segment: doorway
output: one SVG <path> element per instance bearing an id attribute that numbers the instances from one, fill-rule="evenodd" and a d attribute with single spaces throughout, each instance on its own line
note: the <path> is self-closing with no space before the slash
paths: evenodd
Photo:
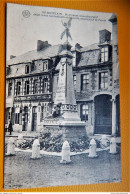
<path id="1" fill-rule="evenodd" d="M 32 131 L 36 131 L 37 129 L 37 107 L 33 107 L 32 110 Z"/>
<path id="2" fill-rule="evenodd" d="M 109 95 L 99 95 L 95 97 L 95 134 L 111 134 L 112 132 L 112 107 L 111 96 Z"/>
<path id="3" fill-rule="evenodd" d="M 28 123 L 28 107 L 24 107 L 24 120 L 23 127 L 23 131 L 27 131 Z"/>
<path id="4" fill-rule="evenodd" d="M 118 94 L 116 97 L 116 120 L 117 124 L 116 122 L 117 126 L 116 132 L 117 136 L 120 136 L 120 98 Z"/>

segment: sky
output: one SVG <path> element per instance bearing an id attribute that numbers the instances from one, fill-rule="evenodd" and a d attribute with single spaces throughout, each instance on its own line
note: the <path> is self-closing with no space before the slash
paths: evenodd
<path id="1" fill-rule="evenodd" d="M 37 47 L 37 40 L 48 41 L 51 45 L 55 45 L 64 43 L 66 39 L 65 35 L 61 41 L 60 37 L 65 28 L 64 28 L 61 21 L 67 22 L 71 16 L 72 19 L 70 29 L 70 33 L 72 37 L 72 40 L 69 39 L 70 44 L 73 46 L 78 43 L 82 46 L 86 46 L 95 43 L 99 43 L 99 30 L 106 29 L 111 32 L 112 30 L 112 24 L 108 21 L 112 14 L 112 13 L 91 12 L 75 10 L 64 9 L 35 6 L 29 6 L 9 3 L 7 5 L 6 29 L 6 44 L 7 60 L 9 60 L 11 54 L 17 56 L 22 54 L 28 51 L 35 50 Z"/>

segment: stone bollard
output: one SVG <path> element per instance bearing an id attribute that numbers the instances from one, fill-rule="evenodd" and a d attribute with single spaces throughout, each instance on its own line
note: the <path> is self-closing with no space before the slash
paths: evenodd
<path id="1" fill-rule="evenodd" d="M 18 135 L 17 143 L 17 147 L 24 142 L 23 135 L 21 134 Z"/>
<path id="2" fill-rule="evenodd" d="M 107 141 L 106 135 L 102 135 L 101 142 L 101 146 L 103 147 L 107 147 L 108 145 L 108 139 Z"/>
<path id="3" fill-rule="evenodd" d="M 89 149 L 89 153 L 88 157 L 93 158 L 97 157 L 96 150 L 96 142 L 93 138 L 90 142 Z"/>
<path id="4" fill-rule="evenodd" d="M 32 156 L 31 157 L 32 159 L 36 159 L 41 158 L 40 153 L 40 144 L 38 139 L 35 139 L 32 146 Z"/>
<path id="5" fill-rule="evenodd" d="M 65 163 L 63 164 L 71 163 L 70 156 L 70 147 L 68 141 L 66 141 L 63 143 L 62 150 L 62 160 L 61 158 L 60 163 Z"/>
<path id="6" fill-rule="evenodd" d="M 7 154 L 5 155 L 10 156 L 15 155 L 15 145 L 13 137 L 10 137 L 8 141 L 7 148 Z"/>
<path id="7" fill-rule="evenodd" d="M 117 152 L 116 142 L 114 136 L 112 139 L 111 137 L 110 144 L 110 152 L 108 153 L 114 154 L 118 153 Z"/>

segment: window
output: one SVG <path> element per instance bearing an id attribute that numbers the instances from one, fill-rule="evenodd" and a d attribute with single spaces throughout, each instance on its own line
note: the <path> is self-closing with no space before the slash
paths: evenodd
<path id="1" fill-rule="evenodd" d="M 6 67 L 6 73 L 8 76 L 11 72 L 11 68 L 10 67 Z"/>
<path id="2" fill-rule="evenodd" d="M 73 75 L 73 78 L 74 88 L 76 91 L 76 75 Z"/>
<path id="3" fill-rule="evenodd" d="M 21 89 L 21 82 L 17 82 L 17 89 L 16 94 L 19 95 L 20 95 Z"/>
<path id="4" fill-rule="evenodd" d="M 9 124 L 8 123 L 11 118 L 11 115 L 10 108 L 6 108 L 5 115 L 5 124 Z"/>
<path id="5" fill-rule="evenodd" d="M 12 94 L 12 83 L 10 82 L 8 86 L 8 96 L 11 96 Z"/>
<path id="6" fill-rule="evenodd" d="M 104 89 L 108 87 L 108 72 L 103 72 L 99 73 L 99 89 Z"/>
<path id="7" fill-rule="evenodd" d="M 89 81 L 89 74 L 83 74 L 85 75 L 81 75 L 81 90 L 85 91 L 88 87 Z"/>
<path id="8" fill-rule="evenodd" d="M 15 124 L 19 124 L 19 116 L 20 114 L 19 113 L 15 113 Z"/>
<path id="9" fill-rule="evenodd" d="M 38 92 L 38 84 L 37 80 L 34 80 L 34 81 L 33 94 L 39 93 Z"/>
<path id="10" fill-rule="evenodd" d="M 28 120 L 28 112 L 25 112 L 24 120 L 27 124 Z"/>
<path id="11" fill-rule="evenodd" d="M 29 94 L 29 81 L 26 81 L 25 84 L 25 94 Z"/>
<path id="12" fill-rule="evenodd" d="M 108 47 L 105 47 L 101 48 L 101 62 L 105 62 L 108 61 Z"/>
<path id="13" fill-rule="evenodd" d="M 24 123 L 27 123 L 28 121 L 28 107 L 24 107 Z"/>
<path id="14" fill-rule="evenodd" d="M 82 104 L 81 107 L 81 120 L 85 120 L 84 121 L 88 120 L 88 104 Z"/>
<path id="15" fill-rule="evenodd" d="M 43 81 L 43 92 L 47 92 L 48 90 L 48 79 L 46 77 Z"/>
<path id="16" fill-rule="evenodd" d="M 35 64 L 33 64 L 35 63 L 31 64 L 31 72 L 35 70 Z"/>
<path id="17" fill-rule="evenodd" d="M 19 120 L 19 124 L 22 125 L 22 108 L 20 108 Z"/>
<path id="18" fill-rule="evenodd" d="M 15 123 L 15 109 L 16 108 L 12 107 L 12 112 L 11 119 L 13 126 Z"/>
<path id="19" fill-rule="evenodd" d="M 47 61 L 43 61 L 43 71 L 49 70 L 48 69 L 48 61 L 46 60 Z"/>
<path id="20" fill-rule="evenodd" d="M 41 114 L 40 121 L 41 123 L 44 118 L 44 106 L 41 106 Z"/>
<path id="21" fill-rule="evenodd" d="M 25 68 L 25 73 L 28 74 L 29 72 L 29 65 L 26 65 Z"/>

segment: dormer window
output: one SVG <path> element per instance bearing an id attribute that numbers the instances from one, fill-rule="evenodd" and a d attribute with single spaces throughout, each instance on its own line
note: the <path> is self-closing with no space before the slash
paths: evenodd
<path id="1" fill-rule="evenodd" d="M 31 72 L 35 70 L 35 64 L 33 64 L 35 63 L 31 64 Z"/>
<path id="2" fill-rule="evenodd" d="M 43 61 L 43 71 L 49 70 L 48 69 L 48 61 L 46 60 L 47 61 Z"/>
<path id="3" fill-rule="evenodd" d="M 104 63 L 102 62 L 107 62 L 108 60 L 108 46 L 104 46 L 106 47 L 101 48 L 101 62 Z"/>
<path id="4" fill-rule="evenodd" d="M 26 65 L 25 68 L 25 74 L 28 74 L 29 72 L 29 65 Z"/>
<path id="5" fill-rule="evenodd" d="M 11 71 L 11 69 L 12 68 L 8 67 L 6 69 L 6 74 L 9 75 Z"/>

